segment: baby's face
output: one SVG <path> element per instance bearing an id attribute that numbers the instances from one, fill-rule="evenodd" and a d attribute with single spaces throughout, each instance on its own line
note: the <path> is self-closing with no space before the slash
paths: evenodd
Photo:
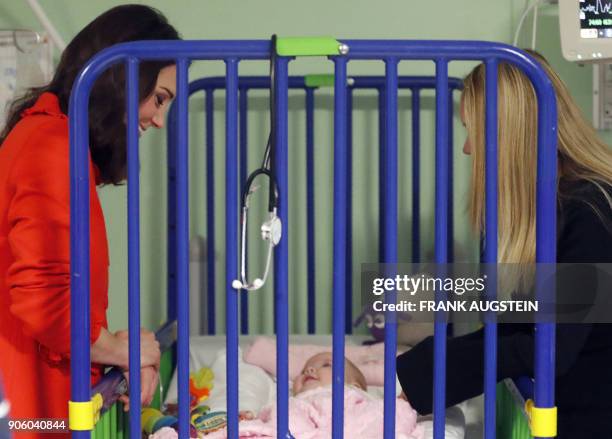
<path id="1" fill-rule="evenodd" d="M 305 391 L 332 384 L 333 379 L 332 374 L 332 352 L 328 352 L 318 354 L 310 358 L 306 363 L 300 375 L 294 380 L 293 387 L 294 396 Z M 345 384 L 355 384 L 359 381 L 357 373 L 349 363 L 345 361 Z"/>

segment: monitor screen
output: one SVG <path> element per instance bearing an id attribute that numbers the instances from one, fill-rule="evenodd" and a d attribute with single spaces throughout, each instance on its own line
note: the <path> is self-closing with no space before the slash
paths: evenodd
<path id="1" fill-rule="evenodd" d="M 561 44 L 563 55 L 567 60 L 581 62 L 600 62 L 612 59 L 612 0 L 559 0 L 559 23 Z"/>
<path id="2" fill-rule="evenodd" d="M 579 4 L 580 30 L 580 37 L 585 39 L 612 38 L 612 0 L 580 0 Z"/>

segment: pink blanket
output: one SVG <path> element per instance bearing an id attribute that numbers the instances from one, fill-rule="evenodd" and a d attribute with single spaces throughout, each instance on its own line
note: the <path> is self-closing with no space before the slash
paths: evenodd
<path id="1" fill-rule="evenodd" d="M 305 392 L 289 399 L 289 427 L 291 432 L 296 439 L 329 439 L 332 434 L 332 406 L 331 387 L 323 387 Z M 344 410 L 344 437 L 368 439 L 380 439 L 383 435 L 383 401 L 375 398 L 360 390 L 350 387 L 345 387 Z M 239 422 L 239 438 L 256 438 L 260 439 L 276 437 L 276 408 L 272 406 L 261 410 L 257 418 L 253 420 Z M 423 439 L 424 434 L 423 428 L 416 424 L 416 413 L 406 401 L 400 399 L 396 401 L 396 411 L 395 430 L 397 439 Z M 227 437 L 227 430 L 223 429 L 208 435 L 206 439 L 223 439 Z"/>
<path id="2" fill-rule="evenodd" d="M 357 346 L 345 345 L 345 356 L 357 366 L 363 373 L 368 385 L 379 386 L 384 385 L 384 343 L 365 346 Z M 245 362 L 258 366 L 270 374 L 276 377 L 276 343 L 274 339 L 267 337 L 258 337 L 254 342 L 245 352 L 243 357 Z M 309 358 L 319 353 L 331 351 L 331 346 L 309 345 L 300 345 L 294 344 L 289 346 L 289 377 L 292 381 L 302 370 L 304 365 Z"/>

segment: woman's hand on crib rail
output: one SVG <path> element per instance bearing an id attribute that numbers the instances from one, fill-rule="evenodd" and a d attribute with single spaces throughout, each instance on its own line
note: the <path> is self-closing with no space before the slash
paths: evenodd
<path id="1" fill-rule="evenodd" d="M 159 344 L 155 337 L 154 333 L 145 329 L 141 328 L 140 353 L 141 360 L 140 364 L 141 368 L 152 366 L 159 370 L 161 354 Z M 125 351 L 125 363 L 118 365 L 126 369 L 129 367 L 128 360 L 129 353 L 128 346 L 128 331 L 124 330 L 120 330 L 114 334 Z"/>
<path id="2" fill-rule="evenodd" d="M 149 366 L 141 368 L 141 404 L 144 406 L 148 406 L 152 401 L 158 386 L 159 374 L 158 368 L 152 366 Z M 122 395 L 118 398 L 124 405 L 124 411 L 129 411 L 129 395 Z M 125 369 L 124 375 L 129 384 L 129 371 Z"/>
<path id="3" fill-rule="evenodd" d="M 91 347 L 91 361 L 95 363 L 111 366 L 118 366 L 124 370 L 124 375 L 129 384 L 129 375 L 128 371 L 129 363 L 129 342 L 128 331 L 124 330 L 118 331 L 113 334 L 103 328 L 96 342 Z M 141 329 L 140 349 L 141 385 L 141 404 L 146 405 L 151 403 L 158 385 L 159 375 L 158 371 L 161 355 L 159 344 L 153 332 Z M 126 394 L 119 398 L 124 404 L 124 410 L 129 411 L 129 398 Z"/>
<path id="4" fill-rule="evenodd" d="M 91 362 L 111 366 L 118 366 L 124 369 L 129 368 L 129 354 L 128 331 L 123 330 L 112 333 L 103 328 L 96 342 L 91 347 Z M 153 333 L 141 328 L 140 353 L 140 367 L 152 366 L 158 369 L 161 356 L 159 344 Z"/>

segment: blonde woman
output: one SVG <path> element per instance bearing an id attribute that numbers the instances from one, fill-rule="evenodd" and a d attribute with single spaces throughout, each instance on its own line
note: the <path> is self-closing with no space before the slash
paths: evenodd
<path id="1" fill-rule="evenodd" d="M 612 150 L 598 138 L 595 131 L 584 118 L 559 77 L 541 56 L 533 53 L 554 84 L 558 106 L 558 221 L 557 259 L 558 263 L 612 263 Z M 537 104 L 534 91 L 527 77 L 515 67 L 502 63 L 498 68 L 499 214 L 498 259 L 500 263 L 531 263 L 535 261 L 535 246 L 537 127 Z M 558 438 L 609 438 L 612 430 L 612 324 L 558 324 L 556 354 L 556 402 L 558 409 Z M 484 231 L 484 162 L 485 68 L 481 64 L 466 77 L 461 102 L 461 118 L 468 132 L 463 151 L 473 159 L 469 207 L 470 219 L 477 234 Z M 447 340 L 447 407 L 483 393 L 483 374 L 484 330 Z M 422 415 L 432 412 L 433 380 L 433 338 L 429 337 L 410 351 L 397 358 L 398 378 L 411 405 Z M 498 379 L 533 376 L 534 342 L 534 326 L 527 324 L 499 325 L 498 334 Z M 571 294 L 592 295 L 598 281 L 591 276 L 581 278 L 582 285 Z"/>

